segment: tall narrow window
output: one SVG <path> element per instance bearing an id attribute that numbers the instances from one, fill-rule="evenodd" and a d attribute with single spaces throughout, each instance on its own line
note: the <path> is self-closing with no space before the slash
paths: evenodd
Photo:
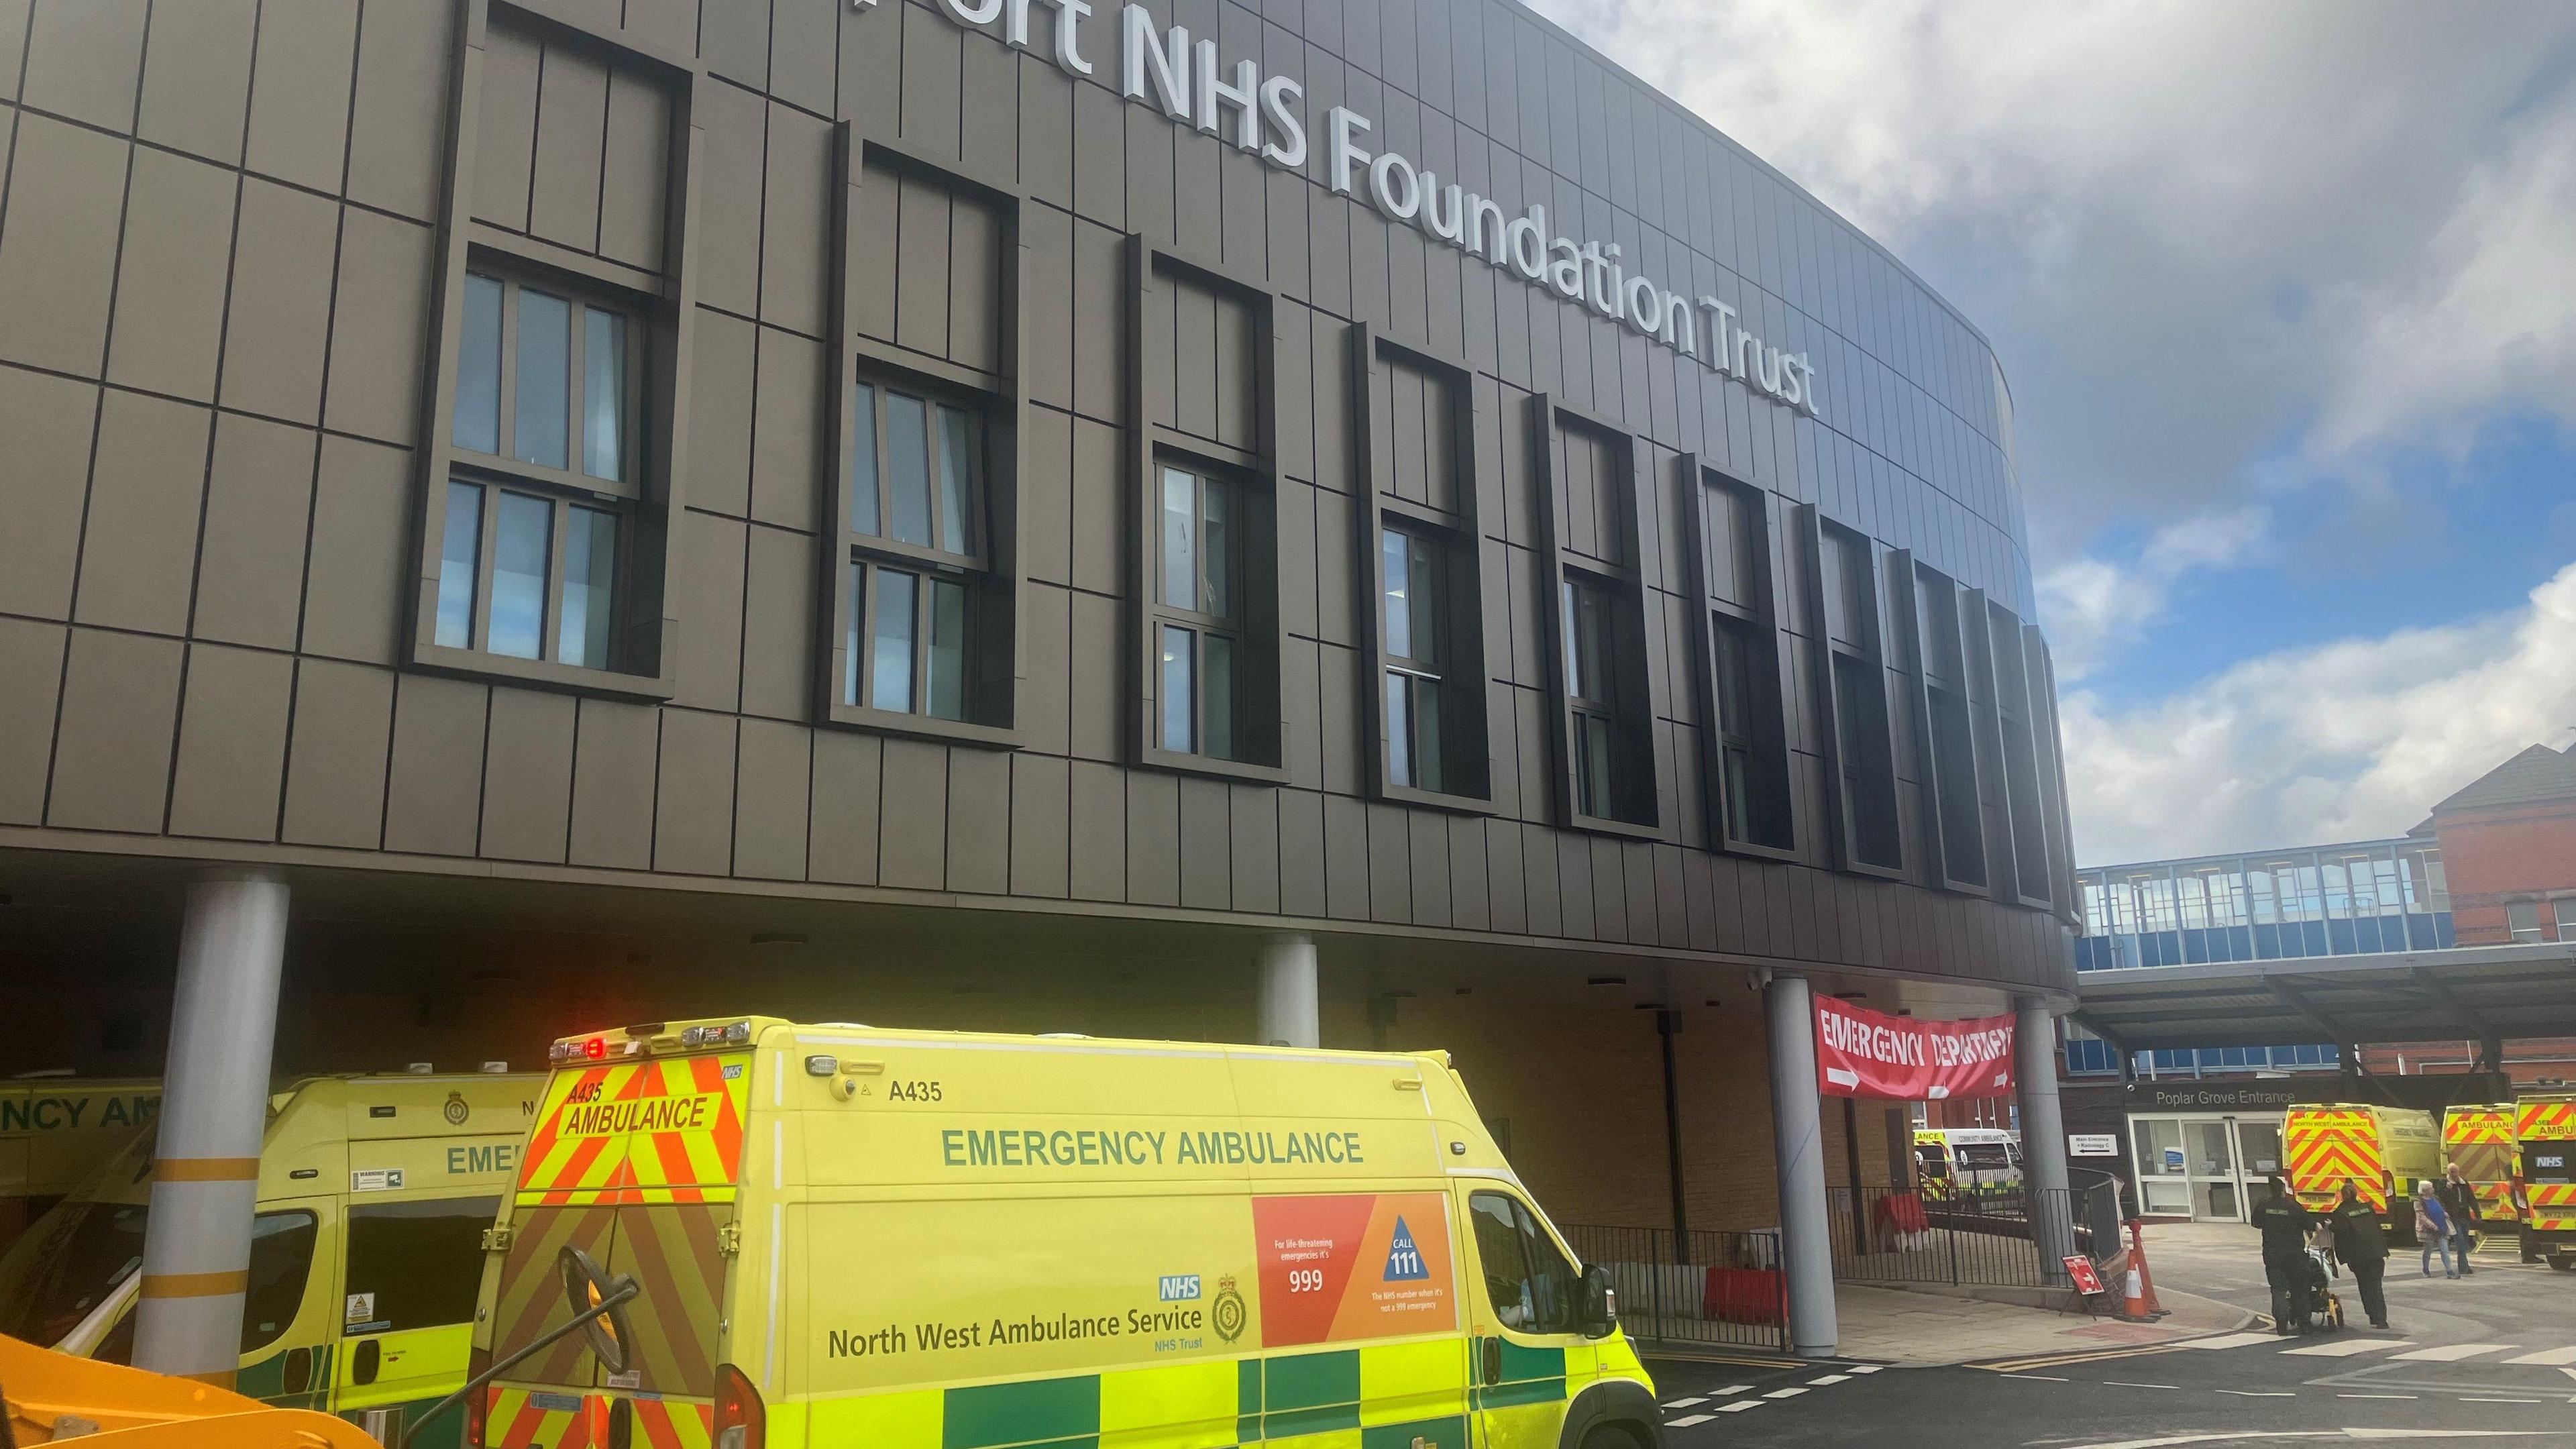
<path id="1" fill-rule="evenodd" d="M 1834 526 L 1820 530 L 1820 584 L 1824 597 L 1823 627 L 1834 718 L 1839 804 L 1844 830 L 1845 864 L 1891 871 L 1903 869 L 1903 852 L 1889 720 L 1887 680 L 1880 653 L 1877 570 L 1873 546 L 1865 538 Z"/>
<path id="2" fill-rule="evenodd" d="M 2040 776 L 2041 765 L 2019 618 L 1989 600 L 1987 620 L 1999 727 L 2000 765 L 2008 810 L 2015 888 L 2023 904 L 2043 909 L 2052 902 L 2050 851 L 2047 844 L 2045 806 Z M 2322 882 L 2312 866 L 2301 879 L 2302 909 L 2313 896 L 2315 914 L 2304 919 L 2321 919 L 2324 906 Z"/>
<path id="3" fill-rule="evenodd" d="M 952 721 L 969 720 L 975 715 L 973 591 L 988 566 L 985 526 L 984 426 L 981 414 L 963 401 L 892 383 L 862 380 L 852 388 L 850 486 L 846 515 L 850 603 L 844 629 L 839 701 L 845 706 Z"/>
<path id="4" fill-rule="evenodd" d="M 1614 608 L 1610 594 L 1597 585 L 1568 578 L 1562 592 L 1568 693 L 1573 715 L 1574 778 L 1578 813 L 1608 819 L 1618 814 L 1614 782 L 1621 687 L 1617 662 Z"/>
<path id="5" fill-rule="evenodd" d="M 1982 888 L 1988 881 L 1977 777 L 1976 747 L 1966 679 L 1967 653 L 1963 646 L 1957 588 L 1946 576 L 1919 565 L 1914 572 L 1914 637 L 1922 719 L 1920 749 L 1925 776 L 1936 801 L 1940 874 L 1955 887 Z"/>
<path id="6" fill-rule="evenodd" d="M 1166 464 L 1158 472 L 1158 520 L 1155 600 L 1159 745 L 1168 752 L 1237 759 L 1237 657 L 1243 633 L 1236 584 L 1240 571 L 1239 497 L 1235 483 L 1207 471 Z"/>
<path id="7" fill-rule="evenodd" d="M 1712 832 L 1730 847 L 1785 852 L 1795 847 L 1773 605 L 1768 522 L 1761 492 L 1696 469 L 1690 469 L 1699 479 L 1700 565 L 1708 630 L 1708 759 L 1711 775 Z"/>
<path id="8" fill-rule="evenodd" d="M 453 475 L 444 495 L 435 645 L 598 670 L 617 668 L 624 521 L 641 500 L 632 431 L 639 367 L 628 313 L 606 300 L 477 269 L 465 276 L 452 428 Z"/>
<path id="9" fill-rule="evenodd" d="M 1444 740 L 1443 673 L 1446 666 L 1443 581 L 1439 545 L 1425 535 L 1387 527 L 1381 535 L 1381 564 L 1384 578 L 1386 739 L 1388 779 L 1394 784 L 1431 791 L 1448 790 L 1447 747 Z"/>

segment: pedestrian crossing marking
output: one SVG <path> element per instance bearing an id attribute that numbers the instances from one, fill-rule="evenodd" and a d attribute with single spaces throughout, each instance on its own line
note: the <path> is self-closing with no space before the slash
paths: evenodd
<path id="1" fill-rule="evenodd" d="M 1761 1400 L 1740 1400 L 1719 1407 L 1718 1412 L 1725 1413 L 1730 1413 L 1753 1409 L 1761 1407 Z"/>
<path id="2" fill-rule="evenodd" d="M 2290 1356 L 2342 1357 L 2410 1346 L 2411 1340 L 2384 1340 L 2357 1339 L 2324 1343 L 2284 1350 L 2284 1354 Z"/>
<path id="3" fill-rule="evenodd" d="M 1870 1365 L 1855 1365 L 1849 1368 L 1848 1372 L 1857 1375 L 1868 1375 L 1880 1372 L 1882 1365 Z"/>
<path id="4" fill-rule="evenodd" d="M 2509 1344 L 2480 1343 L 2446 1345 L 2393 1355 L 2393 1361 L 2438 1362 L 2457 1362 L 2491 1353 L 2510 1350 L 2518 1346 Z"/>
<path id="5" fill-rule="evenodd" d="M 1704 1397 L 1686 1397 L 1664 1403 L 1662 1407 L 1669 1409 L 1682 1409 L 1694 1407 L 1707 1401 Z"/>
<path id="6" fill-rule="evenodd" d="M 1692 1426 L 1710 1421 L 1714 1418 L 1714 1414 L 1691 1414 L 1678 1419 L 1666 1421 L 1665 1428 L 1679 1428 Z"/>
<path id="7" fill-rule="evenodd" d="M 1807 1390 L 1802 1387 L 1793 1386 L 1771 1391 L 1761 1397 L 1768 1399 L 1785 1399 L 1804 1394 Z"/>
<path id="8" fill-rule="evenodd" d="M 2557 1366 L 2576 1365 L 2576 1346 L 2534 1352 L 2503 1360 L 2508 1365 Z"/>
<path id="9" fill-rule="evenodd" d="M 2215 1337 L 2189 1341 L 2175 1346 L 2184 1348 L 2204 1350 L 2221 1350 L 2274 1340 L 2279 1336 L 2273 1333 L 2256 1331 L 2220 1335 Z"/>
<path id="10" fill-rule="evenodd" d="M 1848 1381 L 1850 1376 L 1842 1373 L 1835 1373 L 1822 1376 L 1808 1381 L 1808 1387 L 1824 1386 Z"/>
<path id="11" fill-rule="evenodd" d="M 1724 1396 L 1741 1394 L 1749 1391 L 1754 1386 L 1740 1384 L 1727 1386 L 1714 1391 L 1715 1395 Z"/>

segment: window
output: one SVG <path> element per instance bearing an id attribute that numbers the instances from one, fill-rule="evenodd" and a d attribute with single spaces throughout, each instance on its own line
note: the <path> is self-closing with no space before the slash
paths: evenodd
<path id="1" fill-rule="evenodd" d="M 389 1332 L 473 1322 L 482 1261 L 481 1236 L 497 1215 L 499 1199 L 486 1197 L 354 1206 L 349 1211 L 344 1331 L 351 1334 Z"/>
<path id="2" fill-rule="evenodd" d="M 92 1202 L 67 1206 L 68 1221 L 52 1231 L 56 1250 L 22 1270 L 4 1326 L 10 1336 L 50 1344 L 79 1325 L 131 1275 L 141 1269 L 149 1214 L 147 1205 Z M 290 1327 L 302 1303 L 316 1236 L 316 1216 L 304 1210 L 262 1212 L 254 1218 L 240 1346 L 245 1355 L 271 1345 Z M 130 1326 L 119 1331 L 130 1339 Z"/>
<path id="3" fill-rule="evenodd" d="M 432 641 L 438 647 L 590 669 L 619 669 L 621 576 L 632 511 L 641 496 L 633 423 L 640 394 L 636 334 L 625 311 L 540 284 L 480 271 L 466 273 L 451 436 L 453 465 L 442 500 Z"/>
<path id="4" fill-rule="evenodd" d="M 1240 489 L 1228 478 L 1167 463 L 1159 470 L 1157 543 L 1151 616 L 1156 660 L 1157 739 L 1162 750 L 1229 760 L 1238 758 L 1236 681 L 1243 637 L 1240 590 L 1242 541 Z"/>
<path id="5" fill-rule="evenodd" d="M 1823 593 L 1821 623 L 1834 723 L 1844 866 L 1893 872 L 1903 865 L 1885 671 L 1881 664 L 1876 562 L 1871 542 L 1842 528 L 1819 525 L 1818 583 Z"/>
<path id="6" fill-rule="evenodd" d="M 1786 851 L 1794 845 L 1771 604 L 1768 533 L 1761 494 L 1730 482 L 1713 482 L 1701 488 L 1699 556 L 1708 626 L 1709 720 L 1713 830 L 1730 846 Z M 1703 477 L 1696 463 L 1685 459 L 1685 478 Z"/>
<path id="7" fill-rule="evenodd" d="M 987 569 L 987 443 L 982 412 L 960 397 L 933 396 L 928 389 L 864 379 L 853 386 L 845 522 L 848 549 L 837 699 L 842 706 L 951 721 L 966 721 L 979 713 L 970 675 L 976 652 L 974 594 Z"/>
<path id="8" fill-rule="evenodd" d="M 1443 739 L 1443 670 L 1447 661 L 1444 582 L 1439 547 L 1427 537 L 1389 527 L 1381 535 L 1381 560 L 1384 582 L 1385 694 L 1388 779 L 1394 784 L 1432 791 L 1449 790 L 1448 749 Z"/>
<path id="9" fill-rule="evenodd" d="M 2020 619 L 1989 600 L 1988 614 L 2001 749 L 2001 766 L 2009 814 L 2015 890 L 2025 905 L 2044 907 L 2051 902 L 2050 865 L 2045 804 L 2042 793 L 2039 736 L 2045 724 L 2034 721 L 2032 692 Z"/>
<path id="10" fill-rule="evenodd" d="M 2562 897 L 2553 901 L 2554 922 L 2557 940 L 2564 942 L 2576 941 L 2576 897 Z"/>
<path id="11" fill-rule="evenodd" d="M 1978 789 L 1973 721 L 1966 685 L 1966 653 L 1962 641 L 1957 588 L 1949 578 L 1919 566 L 1915 572 L 1916 648 L 1922 698 L 1924 762 L 1936 802 L 1941 875 L 1952 885 L 1981 890 L 1988 879 Z"/>
<path id="12" fill-rule="evenodd" d="M 1607 818 L 1616 816 L 1617 730 L 1621 695 L 1612 600 L 1606 588 L 1569 577 L 1563 585 L 1564 634 L 1566 639 L 1566 685 L 1573 716 L 1573 747 L 1576 808 L 1579 814 Z"/>
<path id="13" fill-rule="evenodd" d="M 2512 940 L 2516 942 L 2536 942 L 2542 939 L 2538 902 L 2530 901 L 2516 901 L 2507 903 L 2507 923 Z"/>
<path id="14" fill-rule="evenodd" d="M 1470 1196 L 1471 1215 L 1487 1296 L 1498 1321 L 1505 1329 L 1532 1335 L 1579 1333 L 1579 1274 L 1525 1206 L 1505 1193 L 1479 1192 Z"/>

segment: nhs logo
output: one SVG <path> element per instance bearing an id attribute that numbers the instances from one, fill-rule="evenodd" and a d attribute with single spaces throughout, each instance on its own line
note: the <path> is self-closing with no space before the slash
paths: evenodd
<path id="1" fill-rule="evenodd" d="M 1161 1300 L 1166 1302 L 1198 1300 L 1202 1297 L 1201 1276 L 1196 1274 L 1162 1275 L 1159 1280 Z"/>

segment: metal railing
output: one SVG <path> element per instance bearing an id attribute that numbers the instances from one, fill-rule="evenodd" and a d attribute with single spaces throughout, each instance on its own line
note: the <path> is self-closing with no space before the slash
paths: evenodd
<path id="1" fill-rule="evenodd" d="M 1786 1290 L 1779 1235 L 1769 1231 L 1694 1231 L 1679 1235 L 1668 1229 L 1573 1225 L 1563 1228 L 1582 1261 L 1610 1272 L 1623 1329 L 1632 1339 L 1659 1344 L 1726 1345 L 1787 1351 Z"/>
<path id="2" fill-rule="evenodd" d="M 1956 1286 L 2063 1287 L 2068 1281 L 2062 1258 L 2080 1253 L 2102 1264 L 2120 1251 L 2120 1205 L 2115 1181 L 2044 1190 L 2033 1189 L 1929 1199 L 1902 1188 L 1830 1188 L 1828 1201 L 1835 1276 L 1839 1281 L 1934 1283 Z"/>

